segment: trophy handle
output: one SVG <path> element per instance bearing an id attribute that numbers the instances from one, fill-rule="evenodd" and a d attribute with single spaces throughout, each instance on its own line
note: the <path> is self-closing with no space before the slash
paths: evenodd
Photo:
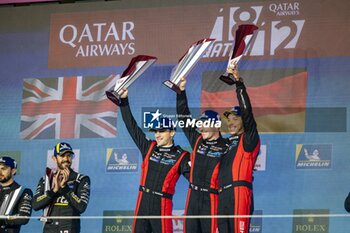
<path id="1" fill-rule="evenodd" d="M 177 94 L 181 94 L 181 90 L 180 89 L 176 84 L 169 80 L 167 80 L 163 82 L 163 84 L 177 93 Z"/>
<path id="2" fill-rule="evenodd" d="M 109 90 L 105 92 L 108 99 L 110 100 L 118 106 L 122 105 L 121 104 L 120 96 L 114 91 Z"/>
<path id="3" fill-rule="evenodd" d="M 222 75 L 218 78 L 222 81 L 229 85 L 234 85 L 236 82 L 234 77 L 233 74 L 228 74 L 226 73 Z"/>

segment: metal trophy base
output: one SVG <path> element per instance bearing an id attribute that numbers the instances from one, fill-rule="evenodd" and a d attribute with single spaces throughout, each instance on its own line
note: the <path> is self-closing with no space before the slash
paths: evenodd
<path id="1" fill-rule="evenodd" d="M 222 75 L 218 78 L 227 84 L 230 85 L 234 85 L 236 82 L 236 80 L 235 80 L 233 75 L 232 74 L 228 74 L 226 73 Z"/>
<path id="2" fill-rule="evenodd" d="M 118 106 L 120 106 L 121 102 L 120 97 L 117 93 L 116 91 L 109 90 L 105 92 L 108 99 L 110 100 Z"/>
<path id="3" fill-rule="evenodd" d="M 178 94 L 182 93 L 181 92 L 180 88 L 176 84 L 169 80 L 167 80 L 163 82 L 163 84 L 174 91 Z"/>

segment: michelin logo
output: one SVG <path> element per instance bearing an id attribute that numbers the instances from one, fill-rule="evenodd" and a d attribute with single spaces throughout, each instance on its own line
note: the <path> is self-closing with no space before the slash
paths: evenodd
<path id="1" fill-rule="evenodd" d="M 321 144 L 309 145 L 297 144 L 296 157 L 296 168 L 299 169 L 330 169 L 331 167 L 332 144 Z"/>
<path id="2" fill-rule="evenodd" d="M 136 149 L 124 149 L 108 148 L 107 150 L 106 161 L 107 159 L 106 170 L 108 172 L 136 172 L 138 171 L 138 167 L 139 161 L 138 163 L 139 151 Z"/>

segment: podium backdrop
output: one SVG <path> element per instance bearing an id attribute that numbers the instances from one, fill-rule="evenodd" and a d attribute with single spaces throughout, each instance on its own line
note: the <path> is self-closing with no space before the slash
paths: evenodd
<path id="1" fill-rule="evenodd" d="M 75 169 L 91 177 L 91 199 L 87 210 L 82 216 L 100 216 L 90 220 L 82 220 L 82 233 L 113 232 L 131 232 L 130 220 L 101 217 L 131 215 L 135 207 L 141 167 L 141 157 L 125 127 L 118 108 L 105 98 L 104 92 L 116 82 L 108 76 L 112 74 L 121 74 L 133 56 L 144 54 L 158 57 L 158 61 L 139 78 L 129 89 L 130 104 L 134 115 L 141 127 L 145 122 L 144 114 L 175 107 L 176 94 L 161 83 L 169 78 L 173 67 L 193 42 L 203 38 L 215 38 L 215 42 L 188 76 L 187 94 L 194 118 L 201 109 L 212 108 L 222 111 L 237 104 L 233 87 L 227 86 L 217 78 L 225 71 L 235 32 L 239 24 L 254 23 L 260 28 L 239 68 L 248 89 L 261 136 L 262 145 L 254 176 L 255 214 L 273 217 L 252 220 L 251 232 L 278 233 L 315 232 L 348 233 L 350 226 L 349 218 L 345 216 L 344 201 L 350 189 L 350 136 L 349 132 L 350 42 L 350 4 L 348 0 L 268 1 L 198 1 L 146 1 L 136 1 L 96 2 L 68 4 L 37 4 L 21 7 L 1 7 L 0 13 L 0 155 L 9 154 L 18 160 L 20 168 L 15 180 L 34 190 L 47 165 L 51 166 L 50 158 L 53 146 L 60 141 L 69 142 L 76 151 Z M 188 185 L 186 179 L 180 178 L 174 198 L 174 214 L 180 216 L 183 212 Z M 41 232 L 41 222 L 33 218 L 21 232 Z M 178 129 L 174 142 L 187 149 L 191 149 L 182 131 Z M 325 214 L 322 218 L 292 218 L 292 214 Z M 175 220 L 174 224 L 175 232 L 181 232 L 183 221 Z M 125 153 L 130 164 L 118 162 Z M 33 212 L 33 216 L 40 216 L 42 212 Z M 150 139 L 154 136 L 146 132 Z"/>

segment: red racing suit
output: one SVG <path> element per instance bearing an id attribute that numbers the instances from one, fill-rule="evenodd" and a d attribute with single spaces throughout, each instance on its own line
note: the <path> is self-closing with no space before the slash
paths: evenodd
<path id="1" fill-rule="evenodd" d="M 257 129 L 257 126 L 253 116 L 251 104 L 245 87 L 242 81 L 236 81 L 236 91 L 238 100 L 241 110 L 241 114 L 244 130 L 244 134 L 230 137 L 230 147 L 228 153 L 221 157 L 221 164 L 219 174 L 219 200 L 218 215 L 251 215 L 253 212 L 253 193 L 252 189 L 253 175 L 253 171 L 254 167 L 260 147 L 260 141 Z M 219 218 L 218 222 L 219 232 L 222 233 L 248 233 L 249 231 L 250 218 Z"/>
<path id="2" fill-rule="evenodd" d="M 122 98 L 120 107 L 123 119 L 129 133 L 137 146 L 141 152 L 143 160 L 142 165 L 142 171 L 138 196 L 135 212 L 135 216 L 168 216 L 172 215 L 172 208 L 173 204 L 172 199 L 179 176 L 183 174 L 188 180 L 190 171 L 189 162 L 189 152 L 182 150 L 179 146 L 163 147 L 156 146 L 156 141 L 147 139 L 141 128 L 138 127 L 129 107 L 128 98 Z M 133 223 L 132 233 L 173 233 L 172 219 L 168 218 L 163 219 L 135 219 Z"/>

